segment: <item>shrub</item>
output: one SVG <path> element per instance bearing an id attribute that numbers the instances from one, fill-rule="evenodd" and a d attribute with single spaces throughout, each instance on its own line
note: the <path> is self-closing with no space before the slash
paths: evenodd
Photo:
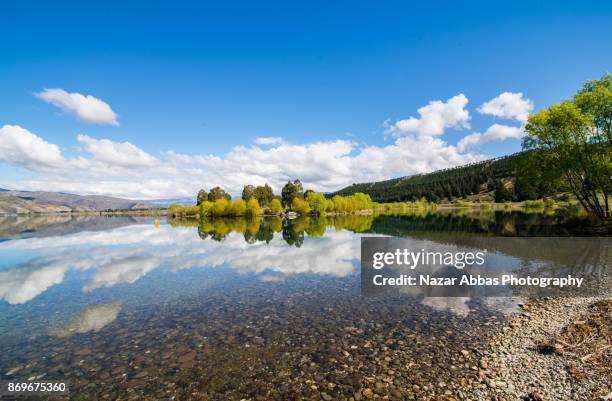
<path id="1" fill-rule="evenodd" d="M 200 205 L 200 216 L 203 217 L 207 216 L 211 216 L 214 203 L 209 201 L 203 201 Z"/>
<path id="2" fill-rule="evenodd" d="M 282 205 L 280 200 L 276 198 L 275 198 L 270 201 L 270 203 L 268 207 L 270 213 L 276 215 L 280 214 L 282 211 Z"/>
<path id="3" fill-rule="evenodd" d="M 306 215 L 311 212 L 309 211 L 311 210 L 309 205 L 302 199 L 298 197 L 294 197 L 292 202 L 291 205 L 291 209 L 297 213 L 301 215 Z"/>
<path id="4" fill-rule="evenodd" d="M 480 201 L 480 207 L 486 209 L 488 209 L 492 208 L 493 204 L 490 202 L 486 201 L 482 201 L 481 203 Z"/>
<path id="5" fill-rule="evenodd" d="M 360 210 L 370 209 L 374 207 L 375 203 L 371 199 L 369 195 L 361 193 L 356 193 L 349 196 L 344 196 L 336 195 L 332 198 L 331 202 L 333 203 L 333 210 L 338 213 L 351 213 Z M 330 210 L 329 209 L 331 206 L 326 205 L 326 209 Z"/>
<path id="6" fill-rule="evenodd" d="M 453 204 L 460 207 L 468 207 L 472 205 L 472 203 L 468 201 L 467 201 L 457 198 L 452 201 Z"/>
<path id="7" fill-rule="evenodd" d="M 172 217 L 193 217 L 197 216 L 200 212 L 200 208 L 197 206 L 170 205 L 168 208 L 168 214 Z"/>
<path id="8" fill-rule="evenodd" d="M 244 216 L 246 213 L 247 206 L 245 201 L 241 198 L 239 198 L 232 202 L 230 206 L 230 211 L 229 215 L 238 217 L 239 216 Z"/>
<path id="9" fill-rule="evenodd" d="M 260 215 L 260 207 L 259 203 L 256 198 L 252 198 L 247 202 L 246 209 L 246 215 L 251 217 Z"/>
<path id="10" fill-rule="evenodd" d="M 535 208 L 533 209 L 539 208 L 543 208 L 544 206 L 544 201 L 541 199 L 537 199 L 539 200 L 525 200 L 522 205 L 526 208 Z"/>
<path id="11" fill-rule="evenodd" d="M 327 204 L 325 197 L 321 193 L 313 192 L 309 192 L 306 197 L 306 201 L 308 205 L 311 210 L 311 212 L 319 216 L 325 214 Z"/>
<path id="12" fill-rule="evenodd" d="M 214 202 L 211 215 L 215 217 L 226 216 L 230 209 L 229 210 L 230 203 L 227 199 L 223 198 L 219 198 L 214 201 Z"/>

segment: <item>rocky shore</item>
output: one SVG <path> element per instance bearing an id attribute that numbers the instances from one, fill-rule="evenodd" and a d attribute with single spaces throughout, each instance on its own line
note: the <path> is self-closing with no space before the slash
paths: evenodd
<path id="1" fill-rule="evenodd" d="M 488 401 L 524 400 L 529 401 L 612 400 L 612 377 L 609 370 L 603 372 L 601 367 L 612 366 L 611 353 L 604 343 L 610 344 L 610 299 L 582 298 L 534 300 L 521 305 L 522 312 L 512 317 L 489 342 L 489 349 L 485 351 L 479 362 L 480 389 L 475 392 L 477 400 Z M 580 348 L 589 350 L 581 353 Z M 593 362 L 600 357 L 599 363 Z M 581 338 L 577 339 L 576 332 Z"/>
<path id="2" fill-rule="evenodd" d="M 232 271 L 203 271 L 181 283 L 181 297 L 165 298 L 162 305 L 156 301 L 160 293 L 141 294 L 136 303 L 128 299 L 121 303 L 93 304 L 56 323 L 48 333 L 31 332 L 26 336 L 3 332 L 0 347 L 0 376 L 5 380 L 65 380 L 71 384 L 70 400 L 158 400 L 333 401 L 405 400 L 424 401 L 525 401 L 605 400 L 611 390 L 610 355 L 604 342 L 610 340 L 610 301 L 588 298 L 538 300 L 505 308 L 495 299 L 430 298 L 422 301 L 404 296 L 359 298 L 359 276 L 340 278 L 316 276 L 286 277 L 282 286 L 247 275 L 235 282 Z M 165 283 L 178 277 L 162 276 Z M 603 339 L 592 335 L 604 333 Z"/>

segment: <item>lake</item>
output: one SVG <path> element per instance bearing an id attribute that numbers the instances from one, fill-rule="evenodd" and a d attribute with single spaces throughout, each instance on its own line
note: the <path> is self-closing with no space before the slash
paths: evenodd
<path id="1" fill-rule="evenodd" d="M 479 247 L 488 238 L 502 241 L 486 243 L 493 261 L 514 269 L 565 269 L 577 266 L 609 266 L 610 243 L 578 238 L 552 238 L 533 248 L 534 237 L 566 236 L 571 233 L 554 225 L 548 214 L 462 210 L 394 215 L 282 219 L 218 219 L 206 221 L 157 221 L 152 217 L 101 217 L 71 216 L 0 217 L 0 373 L 3 379 L 36 379 L 68 381 L 72 399 L 202 399 L 223 400 L 348 399 L 367 387 L 393 399 L 449 396 L 466 397 L 478 381 L 478 355 L 509 314 L 515 312 L 522 298 L 441 297 L 401 293 L 377 297 L 360 296 L 360 242 L 362 236 L 390 236 L 406 238 L 417 248 L 429 246 Z"/>

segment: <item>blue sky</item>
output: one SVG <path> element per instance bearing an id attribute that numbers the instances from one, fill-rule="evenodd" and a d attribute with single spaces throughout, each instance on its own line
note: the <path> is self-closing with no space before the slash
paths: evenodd
<path id="1" fill-rule="evenodd" d="M 480 113 L 478 107 L 503 93 L 524 94 L 512 99 L 537 110 L 572 95 L 586 80 L 600 77 L 612 64 L 612 2 L 587 2 L 518 1 L 512 2 L 309 2 L 291 6 L 283 2 L 214 4 L 180 2 L 132 3 L 37 3 L 24 1 L 1 4 L 0 67 L 0 141 L 0 187 L 50 189 L 144 198 L 188 195 L 199 186 L 222 185 L 235 192 L 248 180 L 278 185 L 290 177 L 301 178 L 315 189 L 330 190 L 352 182 L 417 173 L 520 150 L 519 132 L 477 138 L 459 152 L 457 142 L 474 132 L 483 133 L 494 124 L 517 128 L 524 122 L 503 112 Z M 445 102 L 461 93 L 466 99 L 467 118 L 459 117 L 443 126 L 442 132 L 424 134 L 413 124 L 404 132 L 395 123 L 420 116 L 417 110 L 434 100 Z M 108 105 L 118 116 L 118 125 L 92 123 L 40 96 L 45 89 L 62 89 L 67 94 L 91 95 Z M 35 142 L 38 153 L 22 154 L 32 138 L 13 127 L 20 127 L 44 143 Z M 276 144 L 258 145 L 253 142 L 259 137 L 280 137 Z M 373 165 L 364 170 L 356 167 L 369 163 Z"/>

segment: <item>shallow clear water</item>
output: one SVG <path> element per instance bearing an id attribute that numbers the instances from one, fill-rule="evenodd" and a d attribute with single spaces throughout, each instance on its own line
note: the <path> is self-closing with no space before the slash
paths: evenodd
<path id="1" fill-rule="evenodd" d="M 393 398 L 461 392 L 466 383 L 477 379 L 473 367 L 488 335 L 515 309 L 517 300 L 424 297 L 406 294 L 376 298 L 361 298 L 359 268 L 360 236 L 391 235 L 409 238 L 417 249 L 428 244 L 475 246 L 462 241 L 479 235 L 538 235 L 551 232 L 544 215 L 439 213 L 404 216 L 352 216 L 284 222 L 279 219 L 154 222 L 153 218 L 111 217 L 72 217 L 4 218 L 0 223 L 0 373 L 4 379 L 26 379 L 34 377 L 69 381 L 72 399 L 301 399 L 328 395 L 342 400 L 376 381 L 385 385 L 379 390 Z M 561 253 L 553 247 L 530 254 L 522 242 L 491 250 L 498 263 L 519 267 L 536 263 L 560 265 L 575 252 Z"/>

